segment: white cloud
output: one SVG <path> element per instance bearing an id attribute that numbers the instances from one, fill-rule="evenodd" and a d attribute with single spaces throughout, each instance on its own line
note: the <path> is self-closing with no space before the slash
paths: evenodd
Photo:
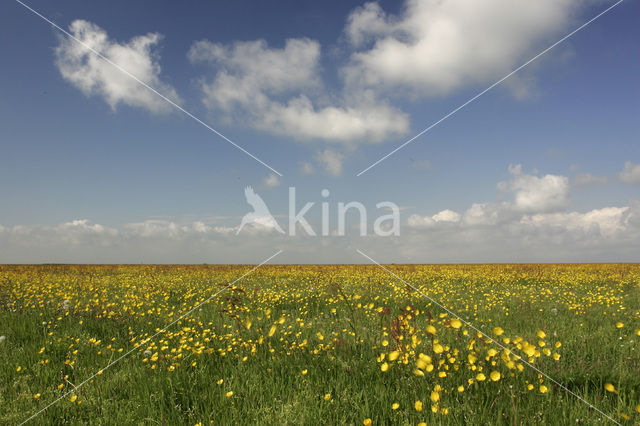
<path id="1" fill-rule="evenodd" d="M 461 218 L 460 214 L 452 210 L 446 209 L 432 216 L 422 216 L 415 214 L 411 215 L 408 219 L 408 225 L 413 228 L 426 228 L 431 227 L 438 223 L 455 223 L 459 222 Z"/>
<path id="2" fill-rule="evenodd" d="M 408 0 L 402 13 L 396 16 L 386 14 L 377 3 L 369 3 L 351 12 L 345 32 L 352 45 L 359 50 L 352 55 L 352 62 L 346 70 L 346 77 L 350 85 L 391 89 L 405 89 L 413 95 L 441 95 L 462 87 L 491 82 L 501 77 L 526 60 L 542 45 L 550 43 L 568 23 L 577 1 L 569 0 L 542 0 L 527 2 L 504 0 L 488 0 L 479 2 L 446 0 Z"/>
<path id="3" fill-rule="evenodd" d="M 274 188 L 279 186 L 280 184 L 280 180 L 278 176 L 274 174 L 269 174 L 263 181 L 264 185 L 268 188 Z"/>
<path id="4" fill-rule="evenodd" d="M 632 162 L 626 161 L 624 167 L 624 168 L 618 175 L 618 179 L 622 182 L 630 184 L 640 184 L 640 164 L 635 164 L 635 166 Z"/>
<path id="5" fill-rule="evenodd" d="M 319 72 L 320 46 L 317 41 L 304 39 L 287 39 L 284 48 L 270 48 L 264 40 L 241 42 L 226 45 L 203 41 L 195 42 L 188 55 L 192 63 L 205 62 L 212 64 L 217 71 L 211 80 L 202 79 L 203 102 L 210 110 L 224 114 L 227 120 L 234 116 L 247 117 L 253 127 L 275 134 L 288 136 L 300 141 L 317 140 L 345 145 L 352 148 L 359 143 L 375 143 L 407 132 L 409 127 L 407 114 L 393 108 L 365 91 L 347 101 L 343 99 L 334 100 L 327 96 L 321 96 L 324 90 Z M 315 104 L 311 97 L 320 99 Z"/>
<path id="6" fill-rule="evenodd" d="M 461 215 L 458 213 L 454 211 L 447 209 L 440 212 L 433 216 L 433 219 L 437 222 L 456 222 L 460 221 Z"/>
<path id="7" fill-rule="evenodd" d="M 178 222 L 167 220 L 154 220 L 125 224 L 116 228 L 92 223 L 86 220 L 76 220 L 53 226 L 0 226 L 0 263 L 49 262 L 76 263 L 238 263 L 259 263 L 280 247 L 286 251 L 276 262 L 352 263 L 367 262 L 354 251 L 358 247 L 380 262 L 408 263 L 460 262 L 611 261 L 640 261 L 640 203 L 634 202 L 627 206 L 602 208 L 584 212 L 573 211 L 529 214 L 515 211 L 509 207 L 509 203 L 477 204 L 461 215 L 448 209 L 431 216 L 411 216 L 398 237 L 391 238 L 370 236 L 363 239 L 359 237 L 313 238 L 300 233 L 297 237 L 283 236 L 267 226 L 253 225 L 245 227 L 239 235 L 235 236 L 240 217 L 229 218 L 233 226 L 202 221 Z M 468 221 L 471 216 L 489 220 Z"/>
<path id="8" fill-rule="evenodd" d="M 308 175 L 313 174 L 315 173 L 315 169 L 311 163 L 309 162 L 304 162 L 300 167 L 300 172 L 303 174 Z"/>
<path id="9" fill-rule="evenodd" d="M 87 96 L 94 95 L 102 96 L 114 111 L 119 104 L 143 108 L 155 113 L 164 113 L 170 111 L 172 107 L 167 102 L 115 67 L 97 56 L 82 45 L 68 37 L 61 37 L 59 45 L 55 48 L 56 64 L 63 78 L 79 89 Z M 82 20 L 74 20 L 69 27 L 70 33 L 87 45 L 161 93 L 168 98 L 177 103 L 181 101 L 175 89 L 160 79 L 161 68 L 158 62 L 159 56 L 153 49 L 159 43 L 161 36 L 155 32 L 135 37 L 125 44 L 111 40 L 103 29 L 93 23 Z"/>
<path id="10" fill-rule="evenodd" d="M 463 213 L 462 223 L 469 225 L 496 225 L 505 221 L 513 215 L 513 204 L 505 202 L 503 203 L 475 203 Z"/>
<path id="11" fill-rule="evenodd" d="M 323 151 L 318 153 L 315 158 L 318 163 L 322 166 L 327 173 L 331 175 L 336 177 L 341 175 L 343 170 L 343 164 L 344 156 L 337 152 L 327 149 Z"/>
<path id="12" fill-rule="evenodd" d="M 595 209 L 586 213 L 570 212 L 526 215 L 521 219 L 521 223 L 525 225 L 530 225 L 534 227 L 542 227 L 557 228 L 563 231 L 573 231 L 592 232 L 605 237 L 610 237 L 625 229 L 625 225 L 626 214 L 629 210 L 629 207 L 606 207 L 608 208 Z"/>
<path id="13" fill-rule="evenodd" d="M 597 185 L 602 185 L 607 184 L 611 181 L 608 177 L 604 176 L 597 176 L 590 173 L 578 173 L 572 180 L 572 185 L 577 187 L 581 187 Z"/>
<path id="14" fill-rule="evenodd" d="M 539 177 L 522 173 L 522 165 L 510 166 L 509 171 L 512 176 L 511 180 L 507 182 L 501 182 L 497 185 L 501 190 L 506 191 L 513 192 L 515 200 L 514 208 L 521 211 L 530 212 L 543 212 L 566 207 L 568 202 L 569 186 L 569 181 L 566 176 L 554 175 L 549 174 Z"/>

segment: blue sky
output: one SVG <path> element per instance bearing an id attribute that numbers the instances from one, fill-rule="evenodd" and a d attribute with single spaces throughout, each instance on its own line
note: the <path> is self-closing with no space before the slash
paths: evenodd
<path id="1" fill-rule="evenodd" d="M 612 4 L 598 1 L 485 2 L 444 1 L 439 4 L 418 0 L 407 2 L 127 2 L 33 1 L 26 4 L 86 41 L 103 38 L 96 48 L 283 174 L 281 178 L 270 177 L 271 171 L 94 56 L 15 1 L 0 5 L 0 54 L 3 60 L 0 88 L 0 262 L 258 262 L 281 248 L 283 262 L 361 262 L 355 248 L 367 250 L 381 262 L 589 261 L 638 261 L 640 229 L 640 106 L 638 2 L 624 2 L 408 146 L 357 178 L 355 174 Z M 402 207 L 401 236 L 392 238 L 361 238 L 356 234 L 333 238 L 284 237 L 263 228 L 235 237 L 234 231 L 248 208 L 242 192 L 246 185 L 253 185 L 276 216 L 286 224 L 288 186 L 296 186 L 299 200 L 317 202 L 310 220 L 318 224 L 322 188 L 331 190 L 330 202 L 363 201 L 374 218 L 376 202 L 390 200 Z"/>

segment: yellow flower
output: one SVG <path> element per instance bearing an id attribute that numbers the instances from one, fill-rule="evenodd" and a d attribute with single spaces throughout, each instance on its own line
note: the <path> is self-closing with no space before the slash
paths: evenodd
<path id="1" fill-rule="evenodd" d="M 436 343 L 435 345 L 434 343 L 433 349 L 436 354 L 439 354 L 443 352 L 444 350 L 443 346 L 438 343 Z"/>
<path id="2" fill-rule="evenodd" d="M 428 364 L 428 362 L 421 358 L 419 358 L 416 362 L 416 367 L 420 369 L 424 370 Z"/>
<path id="3" fill-rule="evenodd" d="M 535 352 L 535 346 L 527 343 L 525 347 L 525 345 L 523 345 L 523 350 L 525 353 L 526 354 L 531 357 L 534 356 Z"/>
<path id="4" fill-rule="evenodd" d="M 541 385 L 539 389 L 540 393 L 544 393 L 543 394 L 548 392 L 548 388 L 544 385 Z"/>
<path id="5" fill-rule="evenodd" d="M 414 402 L 414 407 L 416 411 L 422 411 L 423 407 L 422 401 L 418 400 Z"/>
<path id="6" fill-rule="evenodd" d="M 416 426 L 427 426 L 426 422 L 421 422 Z"/>
<path id="7" fill-rule="evenodd" d="M 486 377 L 483 373 L 479 373 L 478 375 L 477 373 L 476 380 L 479 381 L 483 381 L 487 378 Z"/>
<path id="8" fill-rule="evenodd" d="M 502 335 L 504 332 L 504 330 L 503 329 L 499 327 L 495 327 L 493 330 L 493 333 L 498 336 Z"/>
<path id="9" fill-rule="evenodd" d="M 413 372 L 413 374 L 420 377 L 424 377 L 425 376 L 424 372 L 419 369 L 414 369 Z"/>
<path id="10" fill-rule="evenodd" d="M 399 403 L 393 403 L 392 406 L 392 410 L 397 410 L 399 407 Z"/>
<path id="11" fill-rule="evenodd" d="M 463 387 L 462 385 L 458 387 L 457 390 L 460 393 L 464 392 L 464 385 Z"/>
<path id="12" fill-rule="evenodd" d="M 77 395 L 72 395 L 69 399 L 69 401 L 73 403 L 74 402 L 77 400 Z"/>
<path id="13" fill-rule="evenodd" d="M 233 391 L 230 391 L 226 393 L 226 397 L 230 397 L 233 396 Z"/>
<path id="14" fill-rule="evenodd" d="M 33 395 L 34 400 L 35 399 L 39 399 L 41 395 L 40 393 L 37 393 Z"/>
<path id="15" fill-rule="evenodd" d="M 366 426 L 370 426 L 372 424 L 372 420 L 370 418 L 366 418 L 363 422 L 363 425 Z"/>
<path id="16" fill-rule="evenodd" d="M 277 329 L 278 328 L 274 325 L 272 325 L 268 333 L 269 338 L 270 337 L 274 335 Z"/>
<path id="17" fill-rule="evenodd" d="M 430 334 L 436 334 L 436 329 L 433 325 L 429 325 L 426 327 L 426 331 Z"/>
<path id="18" fill-rule="evenodd" d="M 395 350 L 391 352 L 390 352 L 388 356 L 388 358 L 390 361 L 394 361 L 398 358 L 399 354 L 399 351 Z"/>
<path id="19" fill-rule="evenodd" d="M 490 376 L 491 380 L 495 382 L 500 380 L 501 376 L 500 372 L 496 371 L 492 371 L 490 374 Z"/>
<path id="20" fill-rule="evenodd" d="M 387 341 L 386 339 L 382 341 L 382 346 L 384 347 L 388 346 L 389 343 L 388 340 Z"/>
<path id="21" fill-rule="evenodd" d="M 440 399 L 440 394 L 438 392 L 432 391 L 430 397 L 431 401 L 434 402 L 434 403 L 439 401 Z"/>
<path id="22" fill-rule="evenodd" d="M 458 329 L 462 326 L 462 322 L 458 319 L 456 318 L 451 321 L 451 326 L 456 329 Z"/>
<path id="23" fill-rule="evenodd" d="M 389 364 L 386 362 L 384 362 L 381 366 L 380 368 L 382 372 L 384 372 L 388 371 L 389 367 Z"/>
<path id="24" fill-rule="evenodd" d="M 19 365 L 16 369 L 16 372 L 20 372 L 22 369 L 21 365 L 20 367 Z"/>
<path id="25" fill-rule="evenodd" d="M 560 359 L 561 355 L 557 353 L 554 353 L 553 356 L 554 360 L 558 361 Z"/>
<path id="26" fill-rule="evenodd" d="M 605 383 L 604 387 L 608 392 L 612 392 L 617 393 L 617 392 L 613 384 L 609 383 Z"/>
<path id="27" fill-rule="evenodd" d="M 535 387 L 531 384 L 528 384 L 527 387 L 528 390 L 531 390 Z"/>
<path id="28" fill-rule="evenodd" d="M 544 339 L 546 337 L 546 333 L 544 331 L 540 330 L 537 332 L 537 336 L 541 339 Z"/>
<path id="29" fill-rule="evenodd" d="M 303 376 L 306 375 L 307 375 L 308 370 L 306 369 L 304 370 L 302 370 L 301 373 Z"/>
<path id="30" fill-rule="evenodd" d="M 328 393 L 324 395 L 324 399 L 325 401 L 329 401 L 331 399 L 331 395 L 332 394 Z"/>
<path id="31" fill-rule="evenodd" d="M 224 379 L 219 379 L 217 382 L 218 385 L 221 385 L 224 381 Z"/>
<path id="32" fill-rule="evenodd" d="M 620 328 L 619 329 L 623 327 L 625 325 L 621 322 L 618 322 L 615 324 L 616 328 Z"/>

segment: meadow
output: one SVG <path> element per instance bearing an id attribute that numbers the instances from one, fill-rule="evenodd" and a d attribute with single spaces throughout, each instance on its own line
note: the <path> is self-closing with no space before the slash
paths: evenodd
<path id="1" fill-rule="evenodd" d="M 234 424 L 488 424 L 640 424 L 640 264 L 559 264 L 547 265 L 387 265 L 390 270 L 419 289 L 419 293 L 376 265 L 312 266 L 264 265 L 226 289 L 252 266 L 76 266 L 70 265 L 0 266 L 0 396 L 0 424 L 18 424 L 30 418 L 30 424 L 159 424 L 163 425 Z M 457 315 L 448 313 L 428 299 L 437 301 Z"/>

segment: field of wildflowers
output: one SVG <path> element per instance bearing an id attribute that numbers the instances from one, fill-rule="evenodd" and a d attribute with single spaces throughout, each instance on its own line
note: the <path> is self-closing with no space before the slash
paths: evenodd
<path id="1" fill-rule="evenodd" d="M 263 266 L 226 289 L 229 284 L 250 270 L 251 266 L 0 266 L 0 424 L 18 424 L 28 419 L 35 424 L 350 424 L 545 424 L 640 423 L 640 264 L 583 264 L 579 265 L 391 265 L 386 267 L 421 291 L 417 292 L 376 265 Z M 455 316 L 430 301 L 429 297 L 448 308 Z"/>

